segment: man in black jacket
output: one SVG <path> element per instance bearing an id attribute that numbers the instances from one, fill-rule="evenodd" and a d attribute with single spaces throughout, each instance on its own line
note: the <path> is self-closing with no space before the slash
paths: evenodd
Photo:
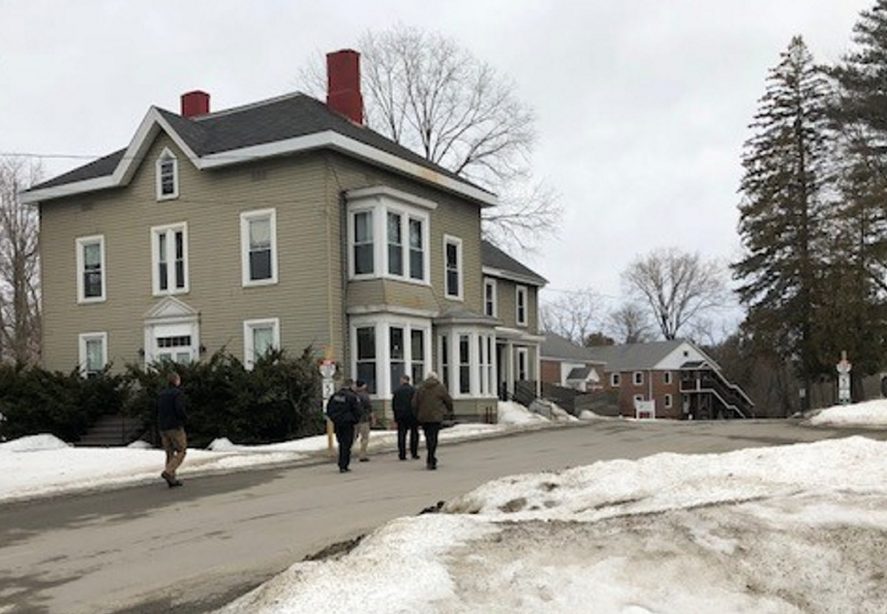
<path id="1" fill-rule="evenodd" d="M 354 442 L 355 425 L 361 418 L 360 401 L 352 389 L 353 383 L 352 379 L 346 379 L 341 388 L 328 400 L 326 412 L 328 417 L 333 423 L 338 445 L 338 465 L 341 474 L 350 471 L 351 448 Z"/>
<path id="2" fill-rule="evenodd" d="M 405 374 L 400 377 L 401 386 L 393 394 L 392 404 L 394 416 L 397 426 L 397 437 L 399 460 L 406 460 L 406 435 L 409 430 L 409 444 L 412 459 L 419 459 L 418 450 L 418 423 L 412 409 L 412 400 L 415 393 L 414 387 L 410 385 L 410 376 Z"/>
<path id="3" fill-rule="evenodd" d="M 181 486 L 182 482 L 176 478 L 176 470 L 182 463 L 186 454 L 187 442 L 184 426 L 186 418 L 184 407 L 185 403 L 184 394 L 180 387 L 181 381 L 180 376 L 175 372 L 171 372 L 167 378 L 169 386 L 160 392 L 157 402 L 158 422 L 162 445 L 166 454 L 166 464 L 161 476 L 167 483 L 170 488 Z"/>

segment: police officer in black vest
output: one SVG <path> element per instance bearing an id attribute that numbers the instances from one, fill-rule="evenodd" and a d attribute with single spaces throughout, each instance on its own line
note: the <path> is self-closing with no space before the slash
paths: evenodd
<path id="1" fill-rule="evenodd" d="M 353 383 L 352 379 L 346 379 L 341 387 L 328 401 L 326 411 L 327 416 L 333 423 L 339 449 L 338 462 L 340 474 L 350 471 L 351 450 L 354 440 L 355 425 L 360 419 L 361 412 L 359 399 L 352 389 Z"/>

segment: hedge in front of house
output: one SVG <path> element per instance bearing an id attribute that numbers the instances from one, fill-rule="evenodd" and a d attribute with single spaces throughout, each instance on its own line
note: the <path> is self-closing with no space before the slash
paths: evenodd
<path id="1" fill-rule="evenodd" d="M 6 440 L 34 434 L 50 433 L 65 441 L 76 441 L 101 415 L 119 412 L 127 399 L 129 384 L 126 376 L 109 374 L 110 366 L 94 377 L 83 378 L 78 368 L 69 373 L 53 372 L 34 366 L 14 365 L 0 365 L 0 412 L 4 419 L 0 422 L 0 440 Z"/>
<path id="2" fill-rule="evenodd" d="M 269 443 L 324 433 L 325 426 L 321 403 L 321 380 L 310 346 L 297 358 L 289 358 L 284 351 L 271 351 L 248 371 L 239 360 L 222 350 L 205 361 L 186 365 L 158 363 L 145 368 L 129 365 L 125 374 L 111 375 L 108 368 L 92 377 L 83 379 L 78 369 L 66 374 L 35 367 L 0 365 L 0 441 L 36 434 L 50 433 L 68 442 L 76 442 L 102 415 L 123 411 L 142 420 L 150 439 L 156 443 L 156 400 L 171 368 L 181 375 L 188 417 L 186 428 L 190 445 L 201 447 L 221 436 L 241 444 Z"/>
<path id="3" fill-rule="evenodd" d="M 187 424 L 186 429 L 190 446 L 203 447 L 218 437 L 225 437 L 239 444 L 255 444 L 276 442 L 323 433 L 325 426 L 321 403 L 321 381 L 313 353 L 309 346 L 298 358 L 291 358 L 283 351 L 273 350 L 256 362 L 252 370 L 247 370 L 239 360 L 221 349 L 205 361 L 184 365 L 169 363 L 158 363 L 146 368 L 128 366 L 127 377 L 134 385 L 127 413 L 142 419 L 147 429 L 152 435 L 156 434 L 156 397 L 166 385 L 167 375 L 172 368 L 180 374 L 186 399 Z"/>

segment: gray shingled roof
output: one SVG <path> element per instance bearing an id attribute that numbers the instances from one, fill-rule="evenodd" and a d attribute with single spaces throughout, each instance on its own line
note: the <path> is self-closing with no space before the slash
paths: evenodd
<path id="1" fill-rule="evenodd" d="M 359 125 L 332 111 L 321 101 L 300 93 L 288 95 L 195 118 L 185 118 L 165 110 L 157 110 L 198 156 L 217 154 L 246 147 L 270 143 L 321 132 L 333 131 L 434 171 L 478 189 L 484 189 L 428 160 L 365 126 Z M 125 150 L 121 150 L 33 187 L 31 191 L 112 174 Z"/>
<path id="2" fill-rule="evenodd" d="M 569 373 L 566 378 L 568 380 L 585 380 L 589 375 L 593 367 L 585 366 L 587 367 L 576 367 L 572 369 Z"/>
<path id="3" fill-rule="evenodd" d="M 488 241 L 483 240 L 481 246 L 482 265 L 488 267 L 501 270 L 525 278 L 528 283 L 539 285 L 545 285 L 548 281 L 540 275 L 519 262 L 500 249 Z"/>
<path id="4" fill-rule="evenodd" d="M 684 340 L 668 340 L 655 342 L 608 346 L 599 346 L 588 348 L 589 353 L 593 358 L 607 363 L 608 372 L 651 369 L 678 347 L 683 344 Z"/>
<path id="5" fill-rule="evenodd" d="M 545 338 L 541 346 L 541 357 L 560 359 L 571 361 L 603 363 L 604 362 L 592 357 L 590 349 L 575 344 L 568 339 L 559 335 L 550 332 L 545 334 Z"/>

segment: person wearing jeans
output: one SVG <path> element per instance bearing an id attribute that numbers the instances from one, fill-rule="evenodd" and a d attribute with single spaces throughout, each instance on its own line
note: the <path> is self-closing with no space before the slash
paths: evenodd
<path id="1" fill-rule="evenodd" d="M 416 392 L 412 404 L 415 410 L 418 421 L 422 426 L 426 441 L 427 456 L 426 463 L 427 470 L 437 470 L 437 458 L 436 453 L 438 437 L 442 421 L 453 414 L 453 402 L 444 385 L 439 382 L 436 372 L 429 372 L 425 380 Z"/>

